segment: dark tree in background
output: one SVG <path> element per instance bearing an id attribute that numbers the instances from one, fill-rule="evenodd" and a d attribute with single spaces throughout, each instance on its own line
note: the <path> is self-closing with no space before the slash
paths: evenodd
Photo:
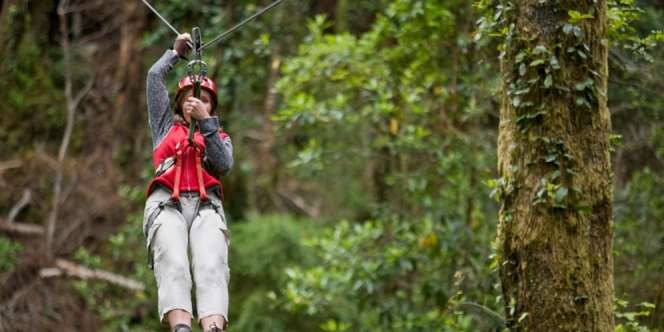
<path id="1" fill-rule="evenodd" d="M 498 233 L 499 265 L 508 324 L 514 331 L 613 331 L 612 180 L 609 149 L 610 117 L 607 107 L 607 1 L 555 1 L 521 0 L 506 4 L 501 14 L 506 16 L 508 22 L 501 64 L 503 87 L 498 154 L 498 162 L 501 179 L 500 198 L 502 203 Z"/>

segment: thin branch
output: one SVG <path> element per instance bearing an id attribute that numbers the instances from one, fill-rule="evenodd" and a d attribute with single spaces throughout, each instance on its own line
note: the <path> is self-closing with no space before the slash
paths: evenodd
<path id="1" fill-rule="evenodd" d="M 84 4 L 79 4 L 75 6 L 69 6 L 65 9 L 65 13 L 67 14 L 71 14 L 79 12 L 88 11 L 99 8 L 100 7 L 106 3 L 103 1 L 95 1 L 93 2 L 87 2 Z"/>
<path id="2" fill-rule="evenodd" d="M 20 167 L 23 163 L 19 160 L 7 160 L 9 161 L 4 161 L 0 162 L 0 186 L 4 186 L 6 183 L 2 176 L 5 171 L 11 169 Z"/>
<path id="3" fill-rule="evenodd" d="M 505 326 L 506 320 L 503 316 L 487 307 L 476 303 L 470 302 L 462 302 L 457 304 L 457 307 L 463 307 L 461 306 L 471 307 L 479 310 L 487 314 L 502 325 L 503 326 Z"/>
<path id="4" fill-rule="evenodd" d="M 67 188 L 64 189 L 61 195 L 60 202 L 60 204 L 66 202 L 69 197 L 74 191 L 74 190 L 78 184 L 78 180 L 79 176 L 78 174 L 74 173 Z"/>
<path id="5" fill-rule="evenodd" d="M 57 171 L 59 167 L 57 160 L 52 157 L 45 151 L 44 144 L 43 142 L 39 142 L 34 144 L 34 147 L 35 155 L 37 159 L 43 162 L 54 171 Z"/>
<path id="6" fill-rule="evenodd" d="M 7 302 L 3 303 L 0 309 L 3 312 L 12 312 L 16 304 L 21 298 L 25 296 L 36 286 L 39 279 L 33 278 L 28 284 L 15 291 L 11 298 Z"/>
<path id="7" fill-rule="evenodd" d="M 2 232 L 15 234 L 22 235 L 30 235 L 28 236 L 37 235 L 44 235 L 44 229 L 42 226 L 38 225 L 16 222 L 10 223 L 5 220 L 0 218 L 0 231 Z"/>
<path id="8" fill-rule="evenodd" d="M 115 33 L 121 24 L 117 19 L 105 20 L 105 25 L 95 33 L 84 36 L 75 42 L 81 45 L 89 43 L 102 38 L 109 34 Z M 104 72 L 102 69 L 98 72 Z"/>
<path id="9" fill-rule="evenodd" d="M 15 160 L 11 160 L 5 161 L 0 162 L 0 173 L 1 173 L 9 169 L 17 168 L 21 166 L 22 164 L 22 162 L 20 160 L 16 159 Z"/>
<path id="10" fill-rule="evenodd" d="M 26 188 L 25 190 L 24 188 L 23 194 L 20 200 L 13 206 L 8 215 L 7 219 L 7 223 L 9 224 L 13 224 L 16 217 L 24 207 L 28 205 L 31 201 L 31 190 Z"/>
<path id="11" fill-rule="evenodd" d="M 72 107 L 73 109 L 77 109 L 81 101 L 89 92 L 92 88 L 94 84 L 95 80 L 95 76 L 93 74 L 93 76 L 89 78 L 88 82 L 86 82 L 85 86 L 81 89 L 72 102 Z"/>
<path id="12" fill-rule="evenodd" d="M 75 123 L 75 117 L 77 108 L 80 102 L 90 90 L 94 82 L 94 77 L 90 78 L 83 89 L 81 89 L 74 97 L 72 89 L 71 50 L 69 35 L 70 32 L 67 17 L 67 0 L 61 0 L 58 6 L 58 12 L 60 24 L 61 44 L 64 60 L 65 87 L 64 92 L 66 100 L 67 114 L 65 132 L 62 139 L 58 155 L 55 179 L 53 187 L 53 193 L 52 208 L 46 223 L 46 244 L 45 248 L 47 257 L 52 259 L 53 251 L 53 242 L 59 210 L 61 204 L 62 184 L 64 176 L 64 160 L 66 156 L 73 131 Z"/>
<path id="13" fill-rule="evenodd" d="M 56 259 L 56 267 L 42 268 L 39 273 L 41 278 L 46 278 L 57 277 L 63 275 L 77 277 L 84 280 L 91 279 L 99 279 L 124 288 L 137 291 L 143 291 L 145 287 L 143 283 L 108 271 L 97 269 L 92 269 L 73 262 L 62 259 Z"/>
<path id="14" fill-rule="evenodd" d="M 291 207 L 296 210 L 310 218 L 317 219 L 320 215 L 320 207 L 318 203 L 313 206 L 309 206 L 305 201 L 305 199 L 295 194 L 286 192 L 285 190 L 278 190 L 277 195 L 286 203 Z"/>

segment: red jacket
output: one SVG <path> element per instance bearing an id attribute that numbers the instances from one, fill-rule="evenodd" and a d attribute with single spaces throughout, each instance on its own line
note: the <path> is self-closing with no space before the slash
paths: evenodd
<path id="1" fill-rule="evenodd" d="M 159 171 L 159 167 L 170 157 L 175 157 L 178 144 L 182 147 L 188 145 L 188 141 L 189 127 L 175 122 L 166 135 L 153 152 L 153 165 L 155 169 Z M 198 177 L 196 163 L 197 154 L 195 149 L 191 148 L 184 148 L 182 156 L 182 166 L 180 184 L 180 192 L 199 192 Z M 149 184 L 147 191 L 147 196 L 154 190 L 156 185 L 161 184 L 173 192 L 176 175 L 176 167 L 175 162 L 168 163 L 165 171 L 161 170 L 161 174 L 158 174 Z M 216 178 L 209 174 L 203 166 L 202 171 L 202 182 L 206 190 L 208 190 L 216 186 L 219 190 L 218 195 L 222 197 L 222 189 L 221 182 Z M 204 139 L 200 132 L 196 131 L 194 135 L 194 141 L 202 148 L 201 155 L 204 155 L 205 144 Z M 222 140 L 228 137 L 226 133 L 220 132 L 220 137 Z"/>

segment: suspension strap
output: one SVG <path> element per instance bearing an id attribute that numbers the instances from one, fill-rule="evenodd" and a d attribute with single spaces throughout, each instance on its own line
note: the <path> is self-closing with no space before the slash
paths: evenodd
<path id="1" fill-rule="evenodd" d="M 194 85 L 193 97 L 200 98 L 201 90 L 201 82 L 206 77 L 207 71 L 207 65 L 202 59 L 202 51 L 201 47 L 202 41 L 200 29 L 197 27 L 192 28 L 192 35 L 194 46 L 194 56 L 192 61 L 187 64 L 187 74 Z M 192 118 L 190 121 L 189 130 L 189 135 L 188 139 L 190 144 L 194 143 L 193 139 L 196 126 L 196 120 Z"/>
<path id="2" fill-rule="evenodd" d="M 174 186 L 171 197 L 175 201 L 179 201 L 180 195 L 180 186 L 182 169 L 183 157 L 182 144 L 181 142 L 176 145 L 175 166 L 176 167 L 175 171 L 175 175 Z"/>
<path id="3" fill-rule="evenodd" d="M 196 167 L 197 179 L 199 191 L 199 196 L 200 200 L 205 201 L 208 199 L 204 181 L 203 178 L 203 172 L 201 160 L 202 160 L 202 150 L 198 144 L 194 143 L 194 150 L 196 154 L 195 158 L 196 160 Z"/>

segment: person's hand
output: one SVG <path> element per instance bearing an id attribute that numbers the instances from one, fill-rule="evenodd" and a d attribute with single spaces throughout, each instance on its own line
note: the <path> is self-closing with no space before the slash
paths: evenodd
<path id="1" fill-rule="evenodd" d="M 188 97 L 183 104 L 183 110 L 185 114 L 189 114 L 193 118 L 197 120 L 202 120 L 210 117 L 209 112 L 212 106 L 208 103 L 205 103 L 199 99 L 194 97 Z"/>
<path id="2" fill-rule="evenodd" d="M 174 42 L 173 46 L 173 50 L 177 53 L 178 56 L 182 57 L 186 57 L 186 56 L 191 50 L 191 45 L 193 45 L 193 42 L 189 33 L 185 33 L 178 35 L 178 36 Z"/>

